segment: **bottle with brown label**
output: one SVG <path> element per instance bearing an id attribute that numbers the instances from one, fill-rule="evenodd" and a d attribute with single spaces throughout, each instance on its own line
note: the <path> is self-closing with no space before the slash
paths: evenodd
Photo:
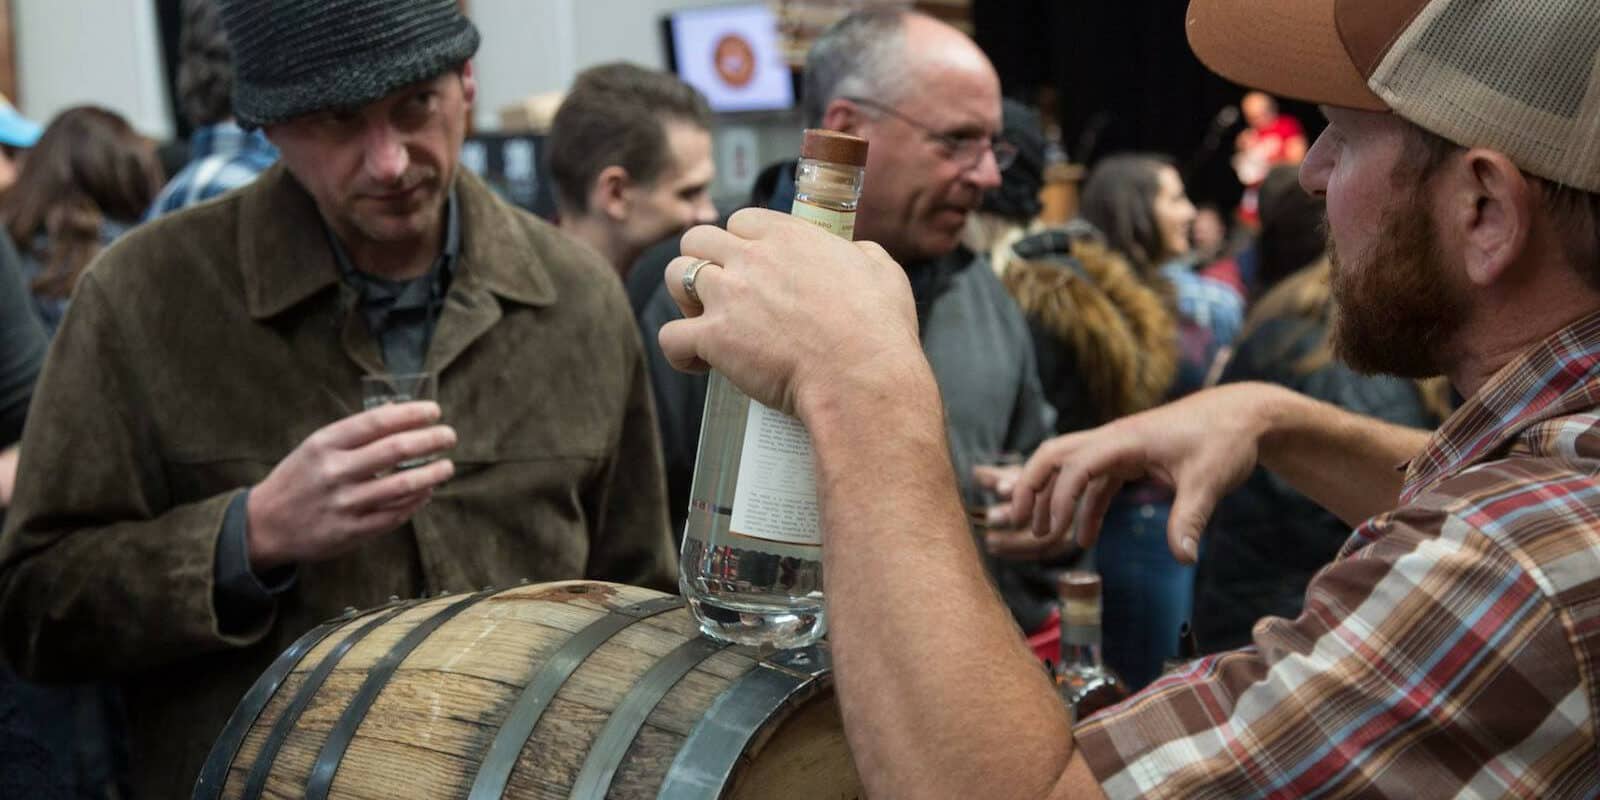
<path id="1" fill-rule="evenodd" d="M 711 371 L 680 559 L 680 588 L 702 631 L 713 638 L 744 644 L 799 647 L 814 643 L 826 633 L 821 552 L 821 533 L 810 438 L 801 421 L 752 401 L 715 370 Z M 791 213 L 848 240 L 853 237 L 856 207 L 861 191 L 867 147 L 864 139 L 831 131 L 806 130 L 796 171 L 796 199 Z"/>
<path id="2" fill-rule="evenodd" d="M 1071 714 L 1074 723 L 1126 698 L 1129 694 L 1126 684 L 1101 661 L 1101 579 L 1097 574 L 1085 571 L 1068 571 L 1057 580 L 1061 607 L 1060 661 L 1057 665 L 1055 679 L 1059 695 Z"/>

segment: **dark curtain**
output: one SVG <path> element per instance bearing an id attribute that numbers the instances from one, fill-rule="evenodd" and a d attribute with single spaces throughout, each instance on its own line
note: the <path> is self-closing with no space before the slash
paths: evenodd
<path id="1" fill-rule="evenodd" d="M 1040 87 L 1055 87 L 1059 101 L 1058 116 L 1069 157 L 1075 162 L 1091 164 L 1105 155 L 1133 150 L 1163 152 L 1178 160 L 1194 200 L 1232 207 L 1240 194 L 1229 165 L 1234 138 L 1244 123 L 1217 124 L 1222 109 L 1236 105 L 1244 90 L 1208 72 L 1188 48 L 1184 26 L 1187 0 L 973 0 L 975 38 L 996 65 L 1006 95 L 1033 102 Z M 1323 122 L 1314 106 L 1284 101 L 1282 110 L 1297 117 L 1314 137 Z"/>
<path id="2" fill-rule="evenodd" d="M 190 125 L 181 113 L 176 113 L 177 103 L 175 85 L 179 55 L 179 39 L 181 30 L 182 10 L 182 0 L 153 0 L 156 10 L 162 57 L 165 70 L 165 84 L 171 106 L 175 111 L 174 118 L 176 138 L 180 140 L 186 140 L 190 132 Z"/>

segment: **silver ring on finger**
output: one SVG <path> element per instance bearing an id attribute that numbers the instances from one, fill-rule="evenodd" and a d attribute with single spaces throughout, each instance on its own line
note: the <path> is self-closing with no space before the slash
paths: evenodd
<path id="1" fill-rule="evenodd" d="M 708 259 L 700 259 L 689 266 L 682 275 L 682 285 L 688 298 L 698 305 L 704 305 L 696 290 L 696 280 L 699 272 L 702 268 L 715 263 Z"/>

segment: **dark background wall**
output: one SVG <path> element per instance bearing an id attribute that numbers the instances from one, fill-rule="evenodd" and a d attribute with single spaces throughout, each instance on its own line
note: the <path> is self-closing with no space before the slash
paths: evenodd
<path id="1" fill-rule="evenodd" d="M 163 59 L 169 92 L 174 99 L 172 108 L 177 109 L 175 85 L 179 56 L 179 43 L 181 31 L 182 11 L 182 0 L 154 0 Z M 181 113 L 174 113 L 175 139 L 186 140 L 190 132 L 190 125 Z"/>
<path id="2" fill-rule="evenodd" d="M 995 63 L 1006 95 L 1034 103 L 1042 86 L 1056 89 L 1064 143 L 1071 161 L 1090 164 L 1106 155 L 1133 150 L 1163 152 L 1178 159 L 1194 200 L 1232 207 L 1240 191 L 1229 166 L 1234 137 L 1243 124 L 1218 125 L 1220 111 L 1237 103 L 1244 90 L 1210 73 L 1193 56 L 1185 39 L 1184 18 L 1187 0 L 973 0 L 974 37 Z M 1324 122 L 1314 106 L 1284 101 L 1281 109 L 1299 118 L 1313 138 Z"/>

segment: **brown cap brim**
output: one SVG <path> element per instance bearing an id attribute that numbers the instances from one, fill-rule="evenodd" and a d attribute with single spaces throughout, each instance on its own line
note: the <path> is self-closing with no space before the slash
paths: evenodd
<path id="1" fill-rule="evenodd" d="M 1315 103 L 1374 111 L 1386 111 L 1389 107 L 1369 89 L 1365 79 L 1340 37 L 1334 0 L 1190 0 L 1186 22 L 1188 40 L 1194 53 L 1208 68 L 1230 81 L 1275 95 Z"/>

